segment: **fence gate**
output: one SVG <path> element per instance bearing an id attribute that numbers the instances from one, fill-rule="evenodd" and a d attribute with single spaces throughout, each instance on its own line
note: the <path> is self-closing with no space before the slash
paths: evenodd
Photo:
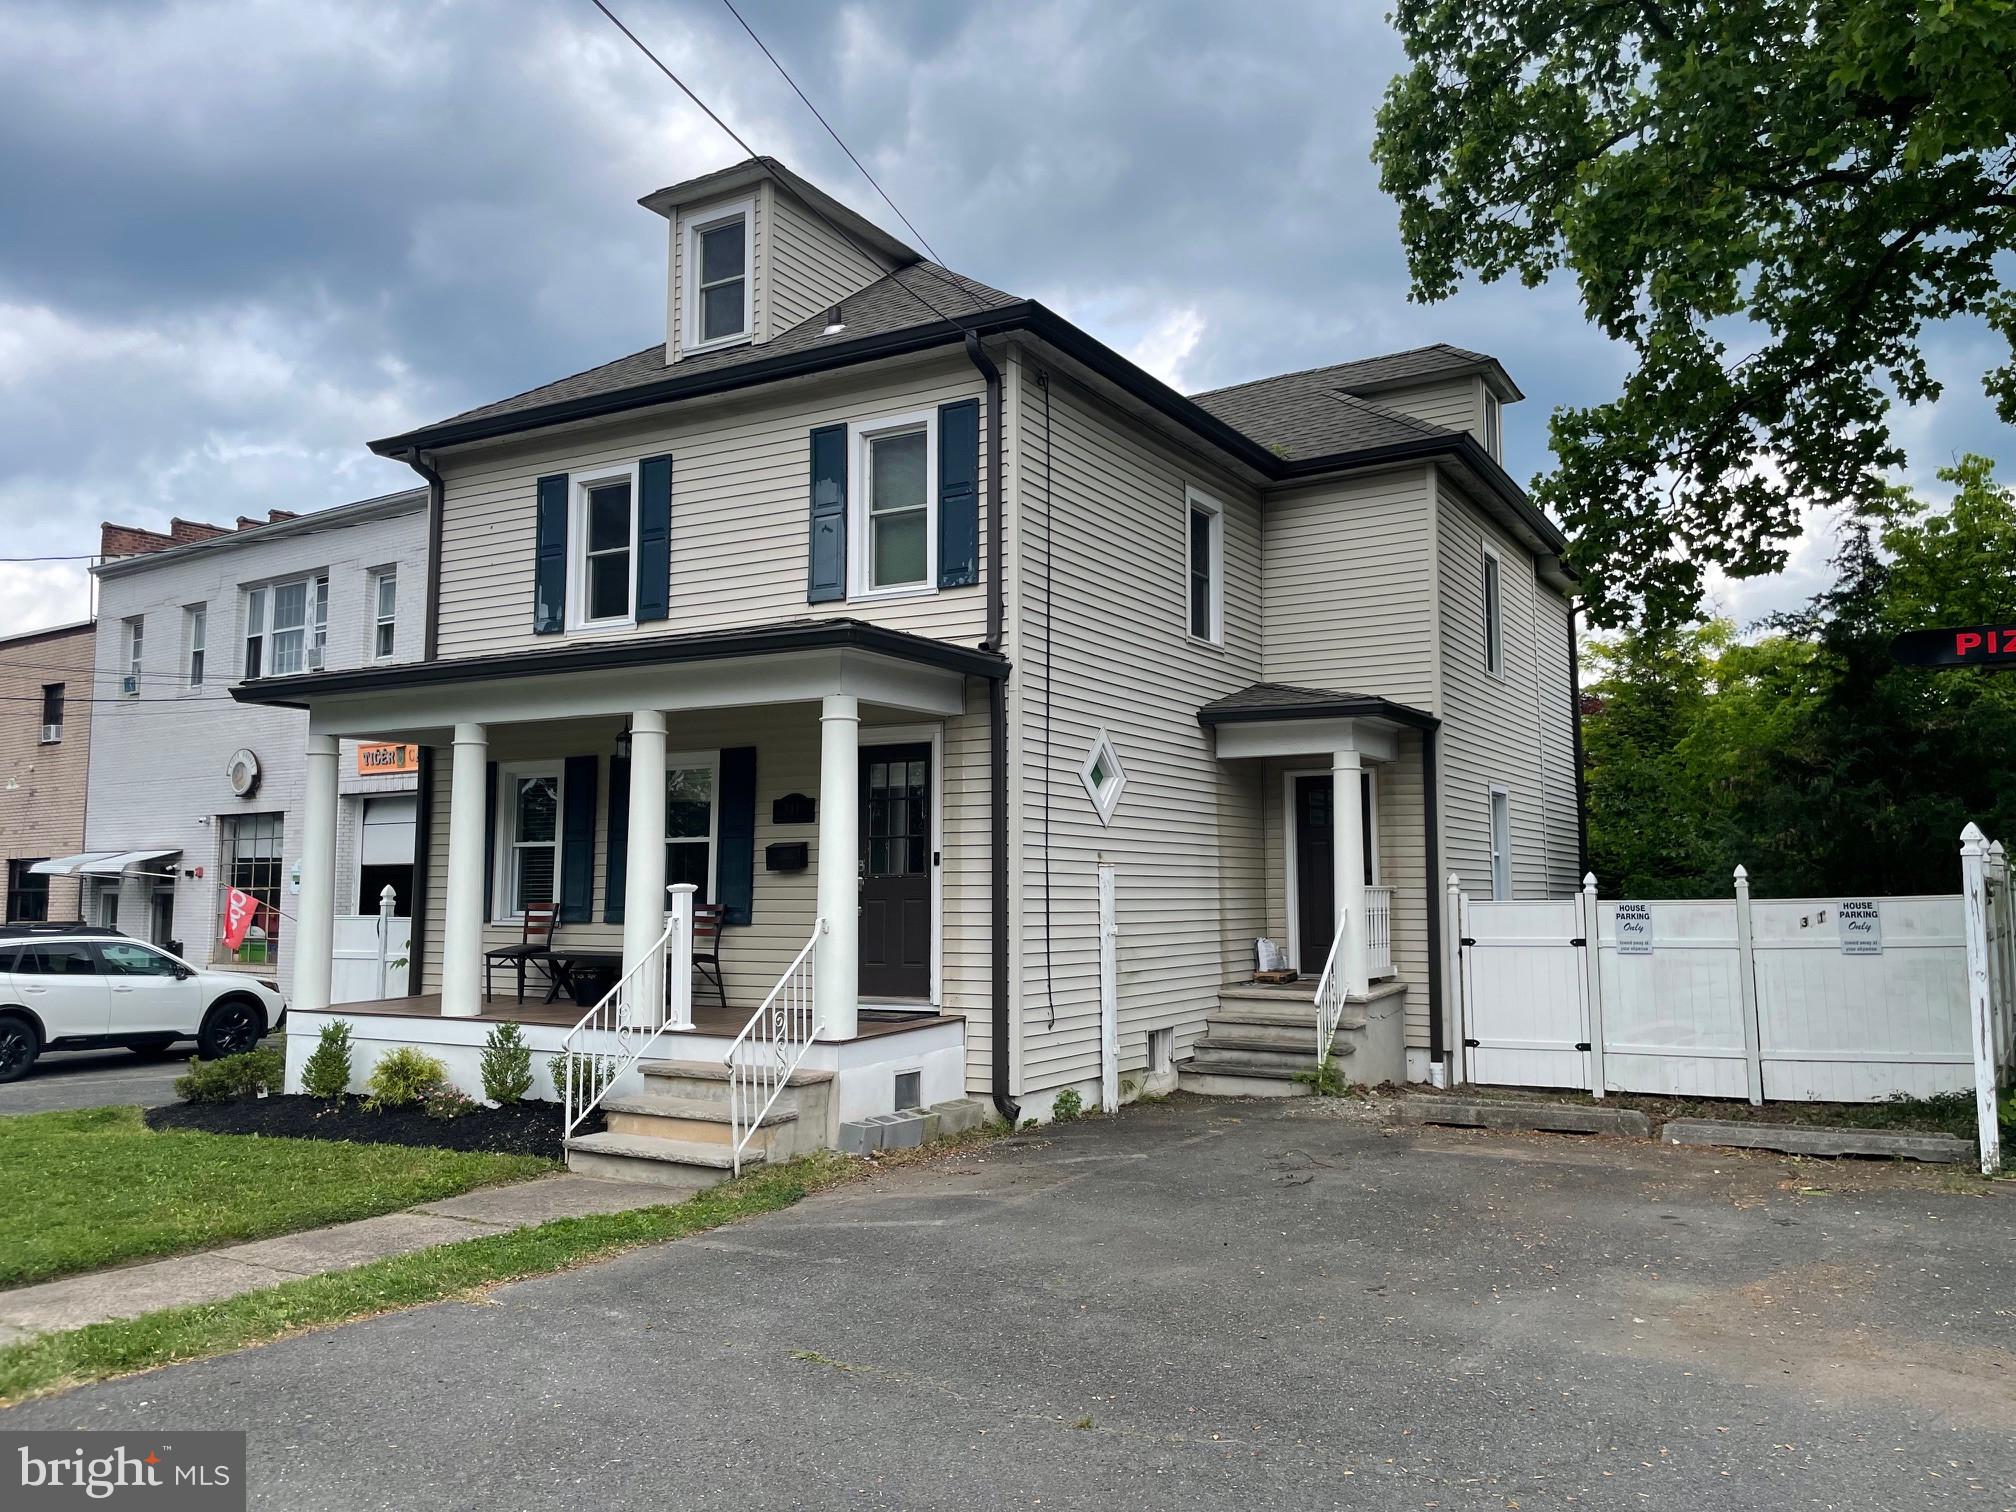
<path id="1" fill-rule="evenodd" d="M 1588 988 L 1584 958 L 1581 899 L 1476 901 L 1463 897 L 1458 902 L 1466 1080 L 1479 1083 L 1587 1089 L 1591 1087 Z"/>

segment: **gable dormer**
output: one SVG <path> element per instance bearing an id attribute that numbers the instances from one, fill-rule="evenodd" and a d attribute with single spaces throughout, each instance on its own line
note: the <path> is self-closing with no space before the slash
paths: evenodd
<path id="1" fill-rule="evenodd" d="M 1453 430 L 1468 431 L 1496 461 L 1502 462 L 1502 407 L 1525 397 L 1497 359 L 1444 344 L 1349 365 L 1339 390 L 1385 410 Z"/>
<path id="2" fill-rule="evenodd" d="M 770 158 L 754 158 L 727 169 L 657 191 L 639 202 L 668 221 L 668 298 L 665 361 L 743 347 L 758 348 L 811 319 L 890 272 L 921 260 L 916 252 Z"/>

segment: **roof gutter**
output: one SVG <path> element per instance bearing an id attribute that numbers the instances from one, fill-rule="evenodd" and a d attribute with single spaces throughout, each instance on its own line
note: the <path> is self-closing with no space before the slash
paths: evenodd
<path id="1" fill-rule="evenodd" d="M 1005 676 L 988 680 L 990 822 L 991 982 L 990 1018 L 992 1102 L 1011 1129 L 1019 1122 L 1020 1108 L 1012 1094 L 1011 1000 L 1009 990 L 1009 920 L 1007 696 Z M 988 441 L 986 562 L 983 573 L 986 584 L 986 651 L 1000 653 L 1005 621 L 1005 605 L 1002 464 L 1002 375 L 974 332 L 967 331 L 964 338 L 966 353 L 986 384 Z"/>

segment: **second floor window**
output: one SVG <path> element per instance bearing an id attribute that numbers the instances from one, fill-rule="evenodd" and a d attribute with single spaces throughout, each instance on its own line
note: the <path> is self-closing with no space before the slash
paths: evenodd
<path id="1" fill-rule="evenodd" d="M 122 695 L 135 695 L 139 691 L 144 653 L 144 617 L 137 616 L 126 619 L 123 623 L 124 655 L 125 669 L 121 685 Z"/>
<path id="2" fill-rule="evenodd" d="M 1503 675 L 1503 629 L 1502 564 L 1497 552 L 1486 546 L 1483 557 L 1483 595 L 1485 670 L 1492 675 Z"/>
<path id="3" fill-rule="evenodd" d="M 387 569 L 375 575 L 372 598 L 373 621 L 371 653 L 374 660 L 385 660 L 394 656 L 396 641 L 397 578 L 394 570 Z"/>
<path id="4" fill-rule="evenodd" d="M 62 682 L 42 685 L 41 743 L 56 743 L 61 741 L 64 721 L 64 702 L 65 686 Z"/>
<path id="5" fill-rule="evenodd" d="M 1187 605 L 1187 628 L 1191 638 L 1215 644 L 1222 640 L 1223 564 L 1223 510 L 1217 501 L 1193 489 L 1187 491 L 1186 551 L 1188 600 Z"/>
<path id="6" fill-rule="evenodd" d="M 188 685 L 193 688 L 202 686 L 205 678 L 207 611 L 205 605 L 194 605 L 186 609 L 189 654 L 188 669 Z"/>
<path id="7" fill-rule="evenodd" d="M 569 532 L 574 558 L 568 574 L 572 628 L 590 628 L 631 623 L 637 521 L 635 468 L 626 467 L 616 472 L 575 478 L 573 514 Z"/>
<path id="8" fill-rule="evenodd" d="M 685 344 L 689 347 L 702 347 L 744 338 L 750 334 L 752 309 L 749 223 L 752 207 L 745 202 L 689 223 L 686 243 L 684 276 L 686 281 Z"/>
<path id="9" fill-rule="evenodd" d="M 855 427 L 855 505 L 849 512 L 855 538 L 851 546 L 855 596 L 928 590 L 935 586 L 937 441 L 935 412 L 860 424 Z"/>
<path id="10" fill-rule="evenodd" d="M 245 677 L 284 676 L 321 668 L 326 645 L 328 601 L 326 577 L 314 577 L 282 582 L 250 589 L 246 597 Z"/>

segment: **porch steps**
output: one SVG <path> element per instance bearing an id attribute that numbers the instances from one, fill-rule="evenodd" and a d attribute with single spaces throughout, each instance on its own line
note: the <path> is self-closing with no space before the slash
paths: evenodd
<path id="1" fill-rule="evenodd" d="M 690 1194 L 726 1178 L 734 1165 L 729 1145 L 616 1133 L 612 1130 L 569 1139 L 567 1149 L 568 1168 L 576 1174 L 677 1188 Z M 752 1147 L 743 1154 L 743 1166 L 762 1163 L 766 1155 Z"/>
<path id="2" fill-rule="evenodd" d="M 1296 1077 L 1309 1075 L 1316 1067 L 1315 1040 L 1316 1027 L 1315 980 L 1309 979 L 1283 984 L 1233 984 L 1220 988 L 1218 1007 L 1207 1017 L 1205 1034 L 1194 1043 L 1192 1058 L 1179 1066 L 1179 1085 L 1185 1090 L 1211 1096 L 1286 1097 L 1309 1095 L 1314 1089 Z M 1356 1039 L 1367 1027 L 1364 1018 L 1346 1011 L 1331 1049 L 1333 1059 L 1342 1060 L 1356 1053 Z"/>
<path id="3" fill-rule="evenodd" d="M 729 1073 L 719 1061 L 645 1060 L 637 1065 L 645 1083 L 641 1091 L 603 1100 L 607 1130 L 567 1141 L 568 1168 L 587 1175 L 697 1189 L 726 1178 L 734 1168 Z M 832 1144 L 829 1113 L 834 1072 L 802 1069 L 792 1074 L 741 1154 L 744 1168 L 767 1159 L 787 1159 Z"/>

